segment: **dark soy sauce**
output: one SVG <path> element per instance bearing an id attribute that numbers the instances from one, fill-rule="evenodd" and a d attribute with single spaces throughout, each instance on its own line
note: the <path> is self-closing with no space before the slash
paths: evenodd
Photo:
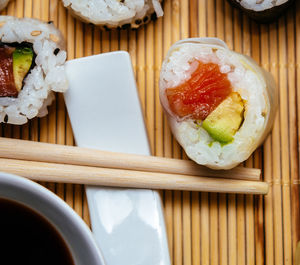
<path id="1" fill-rule="evenodd" d="M 0 198 L 0 264 L 7 265 L 14 265 L 27 264 L 33 265 L 37 264 L 42 265 L 75 265 L 69 249 L 61 236 L 55 228 L 46 219 L 36 212 L 25 206 L 16 202 Z"/>

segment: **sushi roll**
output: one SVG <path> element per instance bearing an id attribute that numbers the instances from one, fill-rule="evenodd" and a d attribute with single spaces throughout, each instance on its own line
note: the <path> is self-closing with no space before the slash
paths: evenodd
<path id="1" fill-rule="evenodd" d="M 7 5 L 9 1 L 10 0 L 0 0 L 0 11 L 2 11 Z"/>
<path id="2" fill-rule="evenodd" d="M 272 126 L 276 110 L 278 98 L 278 92 L 273 77 L 267 72 L 261 68 L 250 58 L 230 50 L 223 41 L 214 38 L 185 39 L 176 43 L 171 47 L 162 65 L 159 84 L 160 90 L 160 99 L 168 119 L 172 132 L 189 157 L 197 163 L 213 169 L 231 169 L 247 159 L 258 146 L 262 143 Z"/>
<path id="3" fill-rule="evenodd" d="M 271 22 L 271 21 L 276 19 L 295 1 L 293 0 L 228 0 L 232 5 L 242 10 L 246 13 L 252 18 L 258 22 L 265 23 Z"/>
<path id="4" fill-rule="evenodd" d="M 137 28 L 142 25 L 163 15 L 163 11 L 161 5 L 161 0 L 113 0 L 109 1 L 103 0 L 63 0 L 64 6 L 68 8 L 74 15 L 86 22 L 92 23 L 105 29 L 112 28 L 126 28 L 128 27 Z"/>
<path id="5" fill-rule="evenodd" d="M 54 97 L 52 91 L 61 92 L 67 91 L 67 82 L 64 69 L 64 65 L 66 58 L 65 44 L 62 36 L 59 30 L 54 27 L 51 22 L 45 23 L 38 20 L 26 18 L 22 19 L 8 16 L 0 16 L 0 123 L 5 122 L 13 124 L 25 124 L 27 120 L 37 116 L 41 117 L 47 114 L 47 107 L 51 102 Z"/>

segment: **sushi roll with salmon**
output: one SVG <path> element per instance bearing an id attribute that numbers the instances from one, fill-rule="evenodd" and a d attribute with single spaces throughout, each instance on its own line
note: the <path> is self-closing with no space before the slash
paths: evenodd
<path id="1" fill-rule="evenodd" d="M 0 122 L 5 122 L 13 124 L 24 124 L 28 120 L 37 116 L 41 117 L 47 114 L 47 107 L 54 98 L 53 91 L 60 92 L 66 91 L 67 87 L 67 82 L 64 67 L 66 56 L 65 46 L 63 38 L 59 30 L 54 27 L 51 22 L 45 23 L 38 20 L 26 18 L 20 19 L 8 16 L 0 16 Z"/>
<path id="2" fill-rule="evenodd" d="M 267 23 L 278 18 L 294 1 L 295 0 L 229 0 L 230 3 L 234 6 L 240 9 L 250 16 L 250 17 L 259 22 L 263 23 Z"/>
<path id="3" fill-rule="evenodd" d="M 0 0 L 0 11 L 2 11 L 7 5 L 9 1 L 10 0 Z"/>
<path id="4" fill-rule="evenodd" d="M 175 43 L 170 49 L 162 65 L 160 77 L 160 100 L 167 116 L 172 131 L 176 138 L 190 158 L 200 164 L 215 169 L 231 169 L 247 159 L 258 146 L 262 143 L 272 126 L 277 105 L 278 92 L 274 80 L 270 74 L 261 68 L 250 58 L 230 50 L 223 41 L 213 38 L 198 38 L 196 39 L 188 39 Z"/>
<path id="5" fill-rule="evenodd" d="M 112 28 L 125 28 L 129 27 L 133 28 L 137 28 L 142 25 L 163 15 L 163 11 L 161 5 L 161 0 L 112 0 L 108 1 L 104 0 L 62 0 L 65 7 L 66 7 L 76 16 L 86 22 L 92 23 L 105 29 Z"/>

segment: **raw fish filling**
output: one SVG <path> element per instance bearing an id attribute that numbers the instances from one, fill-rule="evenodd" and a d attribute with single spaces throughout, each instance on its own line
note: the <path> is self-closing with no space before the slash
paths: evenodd
<path id="1" fill-rule="evenodd" d="M 232 87 L 230 82 L 227 77 L 227 74 L 221 73 L 218 65 L 213 63 L 203 63 L 198 61 L 198 66 L 191 76 L 190 79 L 176 87 L 166 89 L 166 95 L 172 112 L 181 118 L 189 117 L 195 120 L 204 120 L 232 91 Z"/>
<path id="2" fill-rule="evenodd" d="M 17 45 L 12 44 L 12 46 L 5 44 L 1 43 L 0 46 L 0 97 L 17 97 L 19 92 L 23 86 L 23 81 L 33 65 L 33 60 L 34 54 L 32 48 L 27 45 L 23 46 L 24 45 L 15 44 Z"/>
<path id="3" fill-rule="evenodd" d="M 0 97 L 15 97 L 18 95 L 18 91 L 16 88 L 14 80 L 13 71 L 13 60 L 12 55 L 14 51 L 14 48 L 4 47 L 0 47 L 0 85 L 1 83 L 0 90 Z"/>

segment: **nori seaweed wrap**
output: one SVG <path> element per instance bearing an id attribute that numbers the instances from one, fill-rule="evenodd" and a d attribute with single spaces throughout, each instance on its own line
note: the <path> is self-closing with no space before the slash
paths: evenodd
<path id="1" fill-rule="evenodd" d="M 294 1 L 295 0 L 228 0 L 232 5 L 242 10 L 243 11 L 256 21 L 262 23 L 267 23 L 271 22 L 279 17 Z"/>

